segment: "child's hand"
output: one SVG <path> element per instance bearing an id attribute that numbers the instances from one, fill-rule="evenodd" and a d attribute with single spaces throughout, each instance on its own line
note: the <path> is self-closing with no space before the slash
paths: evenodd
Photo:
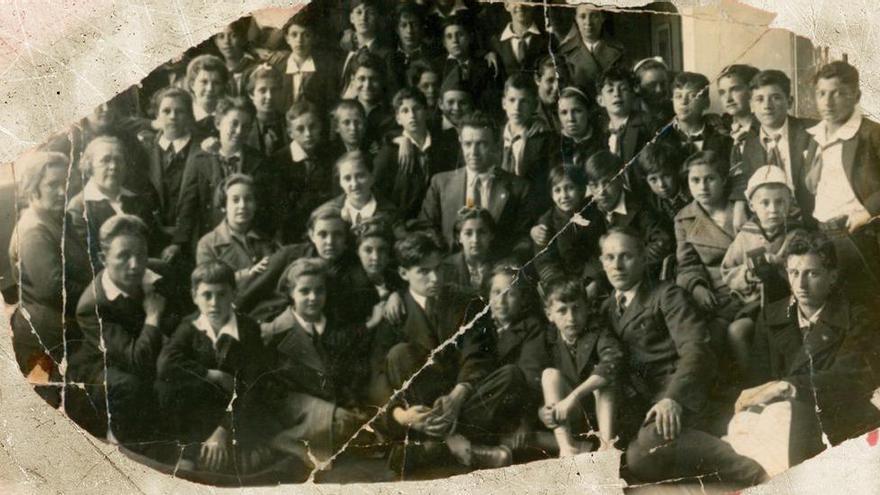
<path id="1" fill-rule="evenodd" d="M 252 276 L 263 273 L 267 270 L 269 259 L 268 257 L 264 257 L 257 263 L 252 266 L 249 270 L 248 275 Z"/>
<path id="2" fill-rule="evenodd" d="M 869 212 L 863 211 L 864 212 L 854 213 L 848 216 L 846 225 L 849 232 L 854 233 L 869 223 L 873 219 Z"/>
<path id="3" fill-rule="evenodd" d="M 657 402 L 646 414 L 645 423 L 653 419 L 655 420 L 655 427 L 657 433 L 667 440 L 674 440 L 681 431 L 682 426 L 681 419 L 683 409 L 675 400 L 668 398 L 664 398 Z"/>
<path id="4" fill-rule="evenodd" d="M 698 305 L 703 309 L 707 311 L 713 311 L 717 305 L 717 300 L 715 295 L 712 290 L 709 289 L 702 285 L 699 285 L 693 289 L 693 296 Z"/>
<path id="5" fill-rule="evenodd" d="M 228 447 L 228 433 L 221 425 L 213 433 L 202 445 L 201 449 L 199 462 L 201 466 L 213 471 L 219 471 L 225 468 L 229 462 Z"/>
<path id="6" fill-rule="evenodd" d="M 165 308 L 166 300 L 163 296 L 155 292 L 151 292 L 146 294 L 143 301 L 143 308 L 146 314 L 145 324 L 154 326 L 158 326 L 159 320 Z"/>
<path id="7" fill-rule="evenodd" d="M 406 314 L 405 307 L 401 297 L 396 292 L 391 294 L 385 302 L 384 311 L 384 318 L 390 323 L 395 325 L 401 323 Z"/>
<path id="8" fill-rule="evenodd" d="M 219 140 L 215 137 L 208 137 L 203 140 L 200 145 L 201 149 L 206 152 L 211 153 L 218 153 L 220 149 L 220 144 Z"/>
<path id="9" fill-rule="evenodd" d="M 493 71 L 493 77 L 499 77 L 499 67 L 497 55 L 493 52 L 490 51 L 485 54 L 484 59 Z"/>
<path id="10" fill-rule="evenodd" d="M 393 413 L 394 418 L 401 426 L 410 427 L 422 432 L 427 424 L 427 419 L 432 415 L 432 409 L 423 405 L 417 405 L 406 409 L 400 408 L 395 409 Z"/>
<path id="11" fill-rule="evenodd" d="M 556 404 L 553 409 L 556 423 L 565 423 L 573 415 L 578 404 L 572 397 L 568 396 Z"/>
<path id="12" fill-rule="evenodd" d="M 370 329 L 374 328 L 380 324 L 384 317 L 385 305 L 385 301 L 381 301 L 374 305 L 371 314 L 368 319 L 366 323 L 366 328 Z"/>
<path id="13" fill-rule="evenodd" d="M 416 154 L 414 144 L 408 139 L 404 137 L 399 140 L 398 157 L 398 164 L 402 173 L 409 174 L 413 171 L 416 165 Z"/>
<path id="14" fill-rule="evenodd" d="M 555 411 L 554 405 L 546 405 L 539 408 L 538 412 L 538 416 L 544 426 L 549 429 L 553 429 L 559 426 L 556 420 L 554 411 Z"/>
<path id="15" fill-rule="evenodd" d="M 549 242 L 550 238 L 549 231 L 546 225 L 538 224 L 531 228 L 530 232 L 530 236 L 534 243 L 539 246 L 545 246 Z"/>

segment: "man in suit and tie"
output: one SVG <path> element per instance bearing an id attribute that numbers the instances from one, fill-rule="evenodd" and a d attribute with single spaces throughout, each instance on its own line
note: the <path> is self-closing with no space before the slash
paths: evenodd
<path id="1" fill-rule="evenodd" d="M 786 269 L 793 296 L 767 305 L 760 314 L 752 347 L 752 388 L 743 391 L 737 400 L 735 410 L 740 411 L 763 407 L 776 402 L 789 401 L 792 411 L 789 435 L 789 465 L 794 465 L 824 450 L 823 433 L 834 444 L 876 428 L 880 422 L 880 412 L 869 402 L 880 381 L 880 342 L 877 338 L 877 318 L 863 306 L 852 303 L 836 289 L 839 280 L 838 262 L 833 243 L 818 232 L 792 241 L 785 254 Z"/>
<path id="2" fill-rule="evenodd" d="M 534 214 L 531 205 L 530 187 L 527 181 L 497 168 L 498 144 L 497 132 L 492 120 L 480 112 L 475 112 L 462 121 L 460 141 L 466 167 L 455 170 L 436 174 L 432 179 L 419 216 L 430 223 L 441 233 L 449 247 L 455 246 L 454 227 L 458 211 L 464 206 L 479 206 L 489 210 L 496 222 L 498 235 L 496 239 L 497 245 L 517 249 L 516 243 L 522 243 L 528 250 L 527 232 Z"/>
<path id="3" fill-rule="evenodd" d="M 880 211 L 880 125 L 864 117 L 858 106 L 860 95 L 858 70 L 845 62 L 837 61 L 823 66 L 816 76 L 815 97 L 822 121 L 806 131 L 814 138 L 805 156 L 809 169 L 804 178 L 804 186 L 811 194 L 805 196 L 804 217 L 812 221 L 834 241 L 840 260 L 841 277 L 849 282 L 846 288 L 850 295 L 866 302 L 873 302 L 880 289 L 880 248 L 878 244 L 876 223 L 872 222 Z"/>
<path id="4" fill-rule="evenodd" d="M 479 309 L 472 298 L 443 283 L 440 268 L 443 250 L 432 232 L 413 232 L 397 243 L 395 249 L 401 277 L 409 286 L 399 293 L 407 314 L 400 325 L 384 327 L 377 337 L 374 346 L 380 374 L 384 374 L 390 389 L 401 391 L 392 396 L 388 409 L 387 428 L 391 436 L 403 438 L 406 429 L 436 446 L 442 440 L 458 461 L 469 466 L 498 467 L 512 463 L 512 453 L 509 448 L 496 446 L 503 434 L 510 433 L 519 426 L 521 399 L 527 391 L 523 373 L 514 363 L 494 368 L 494 341 L 487 329 L 476 326 L 465 327 Z M 413 447 L 407 443 L 391 455 L 394 460 L 402 453 L 406 462 L 415 457 L 408 451 Z"/>
<path id="5" fill-rule="evenodd" d="M 739 455 L 727 444 L 699 428 L 705 428 L 701 414 L 715 369 L 714 356 L 709 346 L 708 323 L 701 318 L 683 289 L 670 282 L 657 282 L 645 277 L 644 244 L 638 232 L 626 229 L 612 229 L 600 239 L 602 265 L 613 288 L 612 296 L 605 301 L 603 308 L 628 358 L 628 383 L 624 384 L 625 403 L 629 405 L 622 429 L 625 437 L 631 439 L 626 454 L 629 471 L 642 482 L 715 473 L 726 481 L 754 484 L 767 479 L 767 474 L 757 462 Z"/>
<path id="6" fill-rule="evenodd" d="M 804 156 L 811 142 L 811 137 L 806 129 L 815 125 L 814 121 L 790 116 L 788 112 L 793 102 L 791 95 L 791 80 L 780 70 L 766 70 L 758 73 L 750 82 L 751 100 L 750 106 L 756 119 L 756 129 L 746 132 L 737 146 L 740 155 L 738 161 L 731 160 L 732 171 L 739 173 L 731 175 L 732 183 L 730 197 L 735 200 L 742 200 L 746 184 L 754 171 L 764 165 L 770 164 L 782 168 L 786 173 L 789 187 L 795 191 L 795 198 L 801 205 L 809 193 L 801 186 L 806 169 L 804 161 Z"/>
<path id="7" fill-rule="evenodd" d="M 569 73 L 571 83 L 584 91 L 592 91 L 600 74 L 614 65 L 622 63 L 624 56 L 623 48 L 619 45 L 605 40 L 602 36 L 604 24 L 606 20 L 605 13 L 594 6 L 586 3 L 578 4 L 575 10 L 575 23 L 560 45 L 559 52 L 564 61 Z"/>

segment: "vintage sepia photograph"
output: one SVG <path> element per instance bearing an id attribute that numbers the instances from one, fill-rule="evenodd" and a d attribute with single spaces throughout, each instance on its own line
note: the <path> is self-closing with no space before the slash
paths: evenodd
<path id="1" fill-rule="evenodd" d="M 845 51 L 831 50 L 787 30 L 766 28 L 770 14 L 730 0 L 702 8 L 661 1 L 629 8 L 570 1 L 386 0 L 315 0 L 292 8 L 252 12 L 156 68 L 141 80 L 0 168 L 0 284 L 16 365 L 34 393 L 99 442 L 162 474 L 212 486 L 372 483 L 433 480 L 563 458 L 618 455 L 620 484 L 630 493 L 732 491 L 756 486 L 880 424 L 880 125 L 861 105 L 863 72 Z"/>

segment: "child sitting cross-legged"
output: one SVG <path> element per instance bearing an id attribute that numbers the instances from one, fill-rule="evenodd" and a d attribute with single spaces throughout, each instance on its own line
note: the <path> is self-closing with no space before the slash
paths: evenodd
<path id="1" fill-rule="evenodd" d="M 236 289 L 235 274 L 228 265 L 215 261 L 210 261 L 197 266 L 191 275 L 192 297 L 199 311 L 182 321 L 158 357 L 158 387 L 161 406 L 173 435 L 185 446 L 177 468 L 206 470 L 233 474 L 254 472 L 271 460 L 273 453 L 267 445 L 273 428 L 266 414 L 268 393 L 266 354 L 258 324 L 245 315 L 235 312 L 232 304 Z"/>

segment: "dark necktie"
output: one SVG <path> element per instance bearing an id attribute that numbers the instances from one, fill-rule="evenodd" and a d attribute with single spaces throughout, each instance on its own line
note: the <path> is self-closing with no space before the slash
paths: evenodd
<path id="1" fill-rule="evenodd" d="M 226 157 L 220 156 L 219 159 L 221 165 L 223 169 L 224 175 L 227 177 L 232 174 L 241 172 L 241 159 L 238 155 L 230 157 Z"/>
<path id="2" fill-rule="evenodd" d="M 502 164 L 502 169 L 515 175 L 520 176 L 519 164 L 517 162 L 515 158 L 513 146 L 520 140 L 522 139 L 522 135 L 516 135 L 504 145 Z"/>
<path id="3" fill-rule="evenodd" d="M 618 316 L 622 316 L 626 309 L 628 303 L 627 298 L 624 294 L 619 294 L 617 297 L 617 308 Z"/>
<path id="4" fill-rule="evenodd" d="M 764 136 L 762 140 L 764 145 L 765 153 L 765 163 L 779 167 L 784 167 L 784 165 L 778 145 L 781 138 L 780 133 L 773 136 Z"/>

